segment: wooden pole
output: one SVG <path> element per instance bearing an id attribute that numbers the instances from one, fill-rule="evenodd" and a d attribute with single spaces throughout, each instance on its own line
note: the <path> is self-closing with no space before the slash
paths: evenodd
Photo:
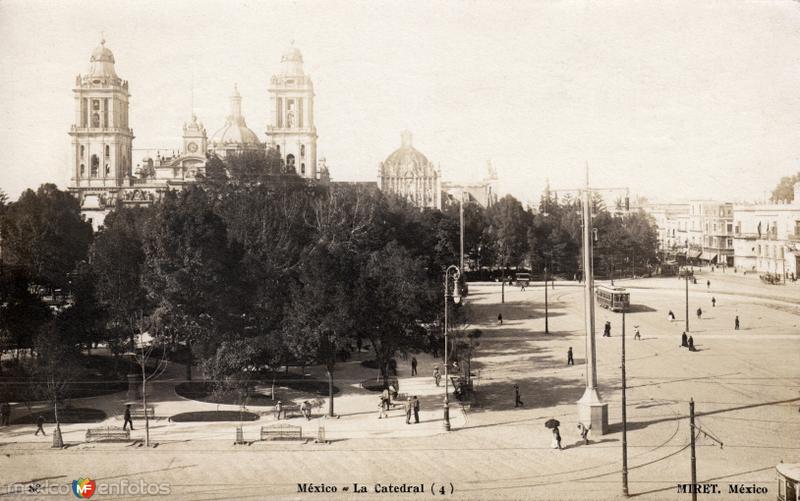
<path id="1" fill-rule="evenodd" d="M 695 424 L 694 419 L 695 417 L 693 397 L 690 401 L 690 429 L 691 437 L 690 435 L 691 453 L 691 481 L 692 501 L 697 501 L 696 476 L 696 465 L 695 442 Z"/>
<path id="2" fill-rule="evenodd" d="M 629 497 L 628 482 L 627 449 L 627 427 L 626 404 L 626 378 L 625 345 L 625 318 L 625 307 L 622 308 L 622 353 L 621 357 L 622 361 L 622 453 L 622 471 L 623 493 L 625 497 Z"/>

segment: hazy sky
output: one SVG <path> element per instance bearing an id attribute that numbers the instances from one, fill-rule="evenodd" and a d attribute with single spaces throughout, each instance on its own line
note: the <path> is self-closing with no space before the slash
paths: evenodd
<path id="1" fill-rule="evenodd" d="M 192 66 L 194 70 L 195 110 L 210 135 L 223 124 L 233 83 L 238 83 L 248 126 L 264 140 L 268 114 L 268 78 L 278 71 L 281 53 L 293 39 L 315 84 L 319 157 L 326 157 L 334 180 L 376 180 L 378 163 L 400 145 L 400 132 L 407 127 L 414 133 L 414 145 L 442 169 L 445 181 L 481 179 L 491 158 L 500 176 L 500 189 L 524 201 L 537 200 L 547 176 L 555 188 L 580 186 L 586 161 L 598 186 L 629 186 L 632 191 L 656 199 L 710 198 L 736 200 L 759 198 L 783 176 L 800 171 L 800 3 L 787 1 L 650 2 L 504 1 L 281 2 L 277 1 L 143 1 L 59 2 L 0 0 L 0 186 L 15 199 L 21 190 L 47 181 L 66 186 L 70 123 L 74 119 L 72 88 L 76 74 L 86 71 L 102 30 L 115 57 L 117 73 L 130 83 L 134 148 L 178 149 L 182 124 L 190 115 Z"/>

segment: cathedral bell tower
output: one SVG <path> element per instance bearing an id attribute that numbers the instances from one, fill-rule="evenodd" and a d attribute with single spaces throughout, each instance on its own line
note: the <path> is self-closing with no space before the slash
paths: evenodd
<path id="1" fill-rule="evenodd" d="M 77 76 L 74 89 L 75 109 L 74 122 L 70 129 L 71 142 L 70 187 L 108 187 L 121 186 L 131 175 L 131 163 L 133 132 L 128 123 L 129 103 L 128 82 L 119 78 L 115 71 L 115 60 L 111 51 L 106 47 L 104 38 L 90 57 L 90 67 L 87 73 Z"/>
<path id="2" fill-rule="evenodd" d="M 312 179 L 317 179 L 317 134 L 314 122 L 314 97 L 313 84 L 309 76 L 304 74 L 302 53 L 292 45 L 282 53 L 280 72 L 271 78 L 269 89 L 271 106 L 270 115 L 274 121 L 274 125 L 267 125 L 267 147 L 278 150 L 287 167 L 293 169 L 300 176 Z"/>

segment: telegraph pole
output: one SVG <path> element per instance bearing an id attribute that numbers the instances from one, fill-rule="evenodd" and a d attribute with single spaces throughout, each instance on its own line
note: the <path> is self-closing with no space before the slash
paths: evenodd
<path id="1" fill-rule="evenodd" d="M 460 199 L 460 213 L 459 217 L 460 221 L 460 264 L 459 269 L 464 271 L 464 208 L 463 206 L 464 192 L 462 191 Z"/>
<path id="2" fill-rule="evenodd" d="M 628 482 L 627 451 L 627 430 L 626 407 L 626 378 L 625 345 L 625 313 L 626 309 L 623 305 L 622 314 L 622 395 L 622 450 L 623 454 L 622 459 L 622 471 L 623 493 L 625 497 L 629 497 Z"/>

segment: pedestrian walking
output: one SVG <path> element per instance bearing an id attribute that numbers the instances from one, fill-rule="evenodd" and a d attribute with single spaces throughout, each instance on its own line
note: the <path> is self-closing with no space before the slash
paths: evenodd
<path id="1" fill-rule="evenodd" d="M 411 362 L 412 376 L 416 376 L 417 374 L 417 366 L 418 362 L 416 358 L 414 357 L 412 357 Z"/>
<path id="2" fill-rule="evenodd" d="M 388 418 L 388 415 L 384 399 L 381 396 L 379 403 L 379 419 L 383 419 L 381 418 L 386 417 Z"/>
<path id="3" fill-rule="evenodd" d="M 436 386 L 439 387 L 440 385 L 441 375 L 439 371 L 439 367 L 437 365 L 434 369 L 433 374 L 434 381 Z"/>
<path id="4" fill-rule="evenodd" d="M 635 327 L 635 331 L 634 340 L 640 340 L 641 338 L 640 332 L 638 327 Z"/>
<path id="5" fill-rule="evenodd" d="M 577 427 L 580 432 L 581 439 L 584 441 L 584 445 L 588 445 L 589 443 L 588 436 L 591 426 L 592 425 L 586 426 L 582 423 L 578 423 Z"/>
<path id="6" fill-rule="evenodd" d="M 707 289 L 710 289 L 710 280 L 707 280 Z"/>
<path id="7" fill-rule="evenodd" d="M 688 347 L 688 340 L 686 332 L 683 332 L 682 335 L 681 347 Z"/>
<path id="8" fill-rule="evenodd" d="M 572 348 L 571 345 L 568 349 L 567 356 L 567 365 L 574 365 L 574 361 Z"/>
<path id="9" fill-rule="evenodd" d="M 300 408 L 302 415 L 308 420 L 312 419 L 311 418 L 311 407 L 310 402 L 306 400 L 301 404 Z"/>
<path id="10" fill-rule="evenodd" d="M 497 318 L 498 320 L 498 324 L 502 326 L 503 324 L 503 318 L 502 313 L 499 313 Z"/>
<path id="11" fill-rule="evenodd" d="M 697 318 L 700 319 L 701 319 L 702 313 L 702 309 L 698 307 L 697 312 L 696 310 Z"/>
<path id="12" fill-rule="evenodd" d="M 738 315 L 736 315 L 735 318 L 735 330 L 739 330 L 740 328 L 740 321 Z"/>
<path id="13" fill-rule="evenodd" d="M 603 337 L 611 337 L 611 325 L 610 321 L 606 321 L 604 326 L 604 330 Z"/>
<path id="14" fill-rule="evenodd" d="M 518 384 L 515 383 L 513 386 L 514 390 L 515 400 L 515 408 L 519 407 L 524 405 L 520 398 L 520 393 Z"/>
<path id="15" fill-rule="evenodd" d="M 359 336 L 356 340 L 356 346 L 359 353 L 361 352 L 362 348 L 362 340 Z"/>
<path id="16" fill-rule="evenodd" d="M 712 297 L 711 304 L 712 302 L 712 307 L 715 307 L 716 305 L 716 298 L 714 297 Z"/>
<path id="17" fill-rule="evenodd" d="M 689 336 L 688 341 L 688 347 L 689 351 L 696 351 L 694 346 L 693 337 L 691 336 Z"/>
<path id="18" fill-rule="evenodd" d="M 127 430 L 127 425 L 130 424 L 130 428 L 132 432 L 134 430 L 131 416 L 130 405 L 131 404 L 126 404 L 126 406 L 124 414 L 124 419 L 123 430 Z"/>
<path id="19" fill-rule="evenodd" d="M 5 426 L 9 426 L 10 422 L 11 412 L 11 408 L 10 403 L 6 402 L 2 405 L 4 405 L 4 409 L 3 416 L 4 417 L 3 424 Z"/>
<path id="20" fill-rule="evenodd" d="M 670 322 L 674 322 L 675 320 L 675 315 L 673 311 L 671 310 L 669 310 L 668 315 L 668 320 L 669 318 Z"/>
<path id="21" fill-rule="evenodd" d="M 410 424 L 411 415 L 413 407 L 412 401 L 411 397 L 408 397 L 404 407 L 406 415 L 406 424 Z"/>
<path id="22" fill-rule="evenodd" d="M 419 423 L 420 402 L 417 396 L 413 396 L 413 409 L 415 424 Z"/>
<path id="23" fill-rule="evenodd" d="M 274 410 L 276 419 L 279 420 L 281 419 L 281 416 L 283 413 L 285 418 L 285 411 L 283 408 L 282 401 L 279 400 L 276 404 Z"/>
<path id="24" fill-rule="evenodd" d="M 45 419 L 43 415 L 39 415 L 36 419 L 35 423 L 36 423 L 37 428 L 35 432 L 35 436 L 39 436 L 38 435 L 40 431 L 45 437 L 46 435 L 45 431 L 43 428 L 44 422 L 45 424 Z"/>
<path id="25" fill-rule="evenodd" d="M 553 427 L 553 435 L 552 448 L 558 449 L 560 450 L 562 449 L 561 442 L 561 438 L 558 426 L 554 426 L 556 427 Z"/>
<path id="26" fill-rule="evenodd" d="M 387 410 L 389 410 L 389 405 L 392 401 L 390 400 L 391 396 L 389 392 L 389 388 L 384 388 L 382 393 L 381 394 L 381 401 L 386 409 Z"/>

